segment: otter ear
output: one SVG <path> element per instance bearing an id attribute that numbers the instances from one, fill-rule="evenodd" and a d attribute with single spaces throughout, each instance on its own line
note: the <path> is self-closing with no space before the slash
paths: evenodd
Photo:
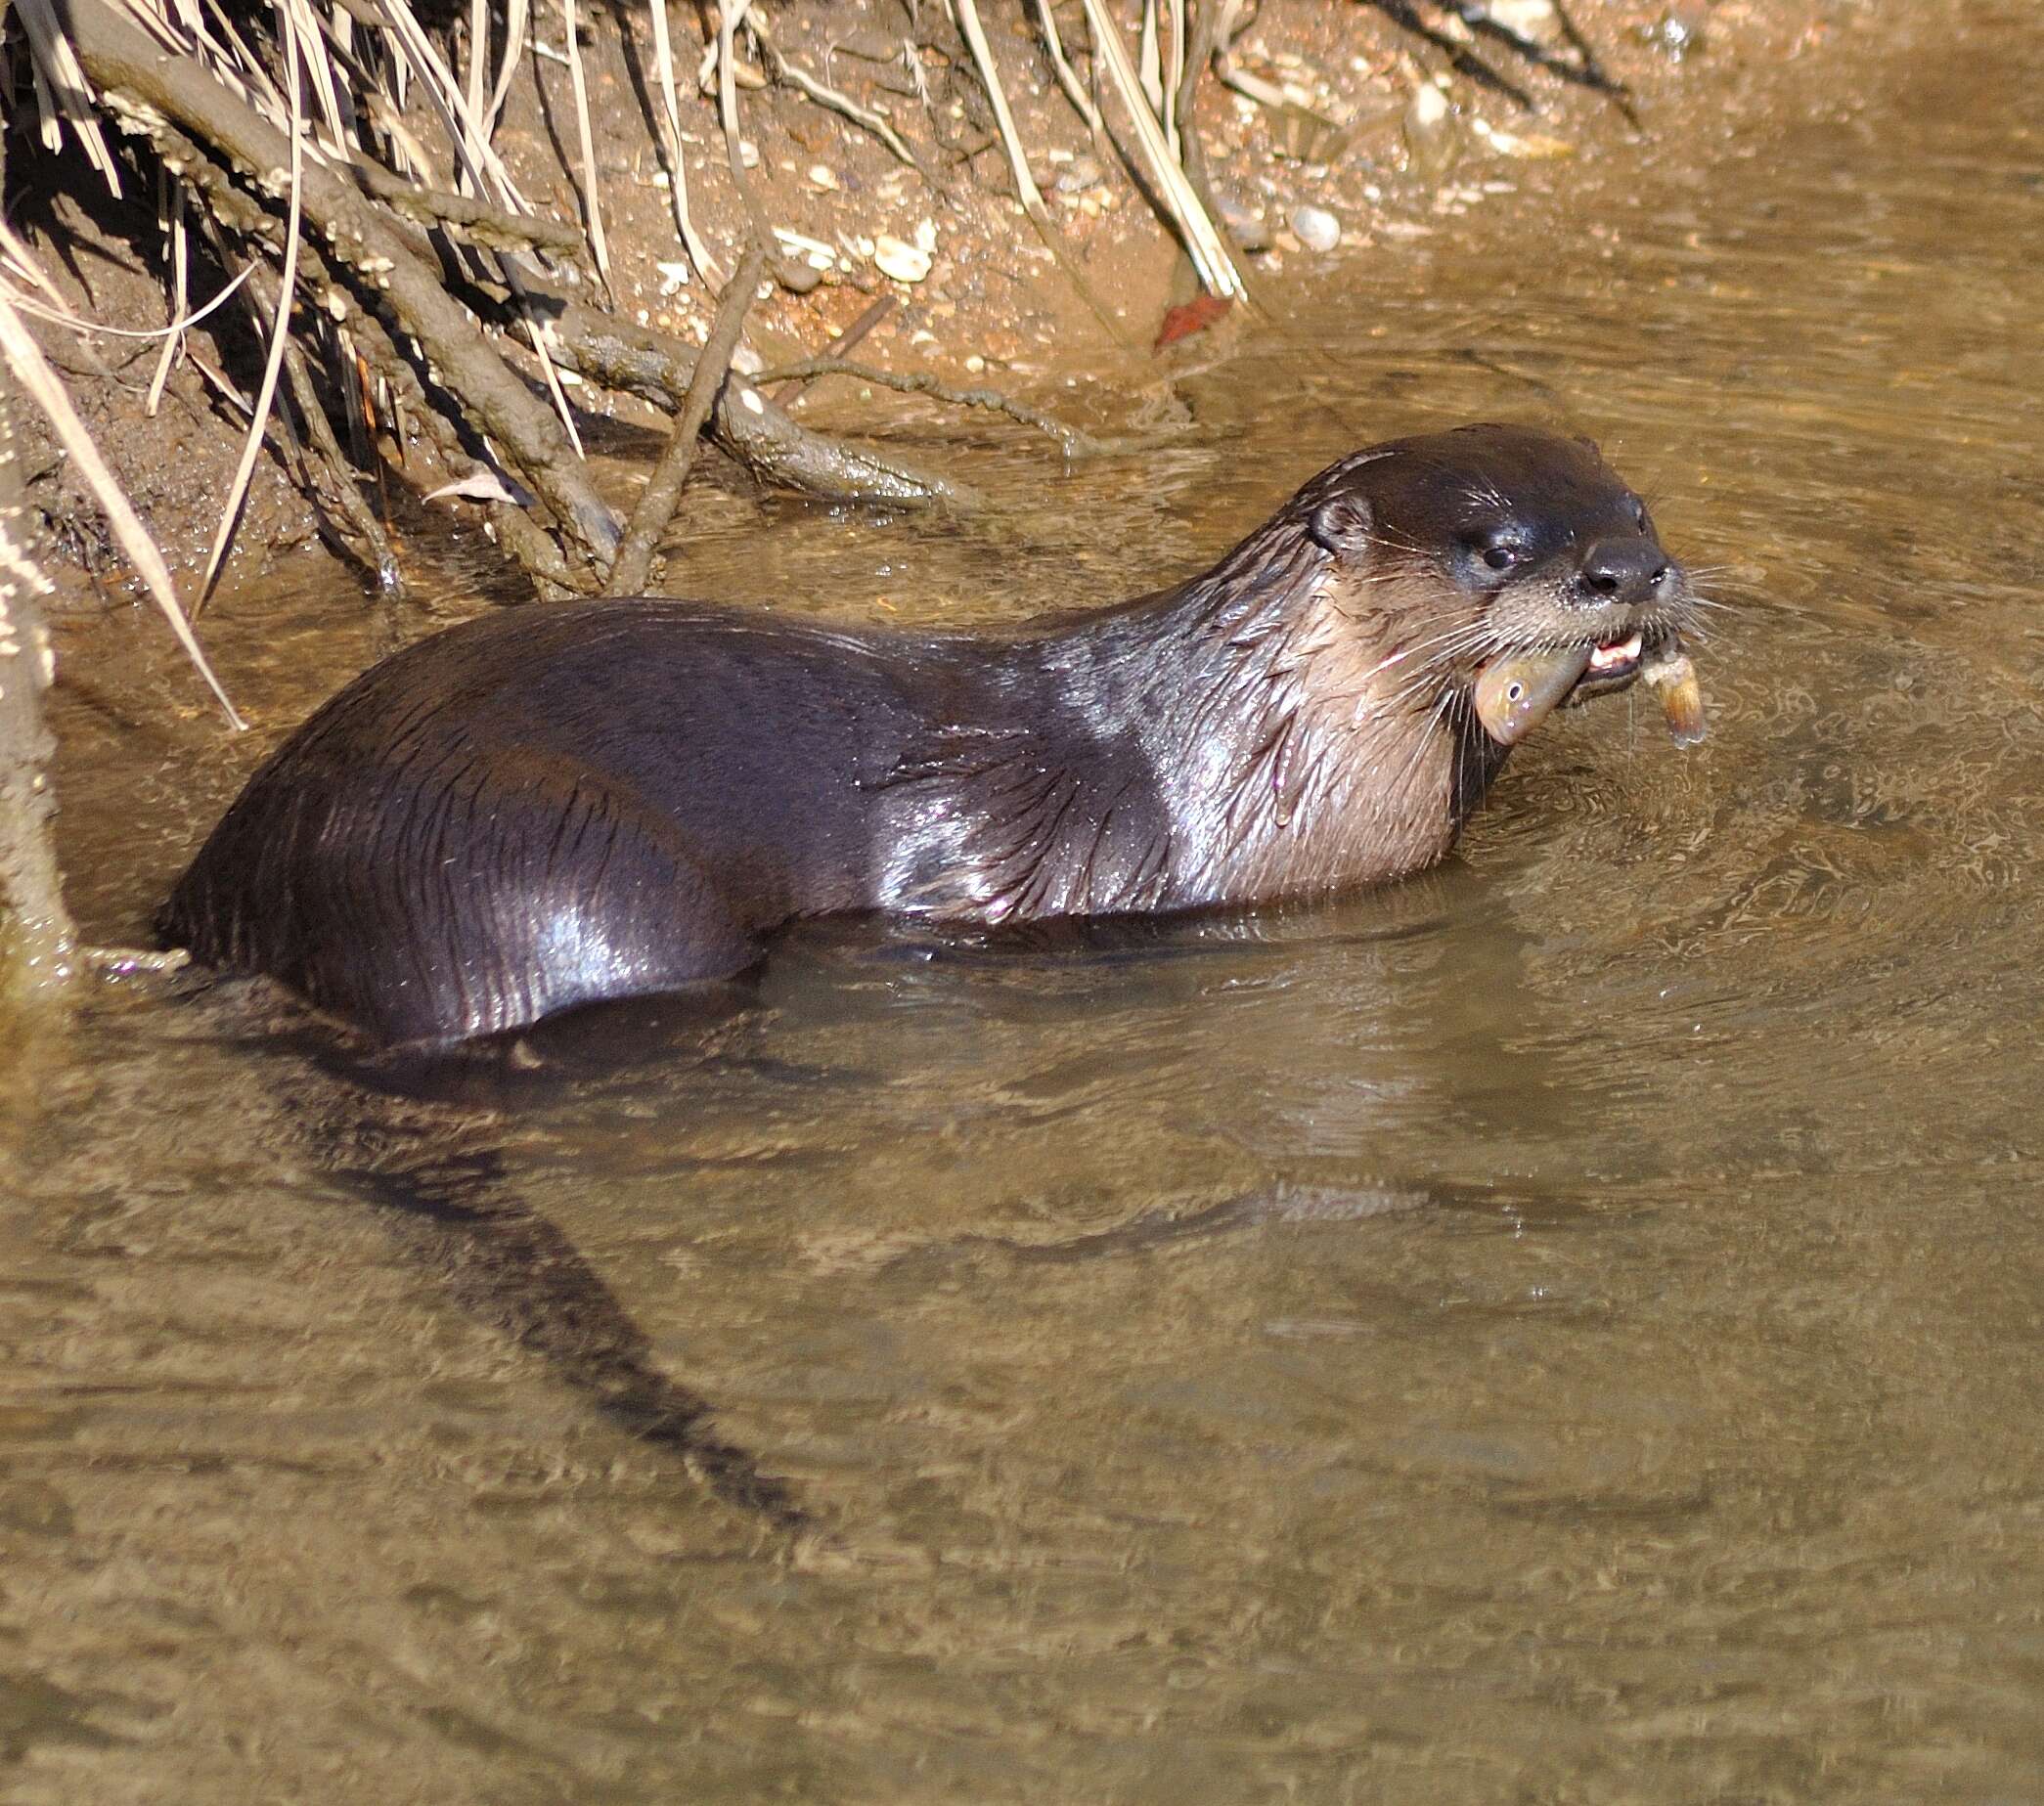
<path id="1" fill-rule="evenodd" d="M 1323 501 L 1312 508 L 1306 522 L 1308 536 L 1331 554 L 1355 556 L 1363 553 L 1371 544 L 1374 516 L 1367 500 L 1355 492 L 1343 492 Z"/>

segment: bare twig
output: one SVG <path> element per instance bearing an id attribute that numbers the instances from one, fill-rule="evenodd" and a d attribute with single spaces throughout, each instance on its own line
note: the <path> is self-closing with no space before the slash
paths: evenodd
<path id="1" fill-rule="evenodd" d="M 1107 136 L 1104 120 L 1073 69 L 1064 50 L 1050 0 L 1036 0 L 1036 10 L 1046 53 L 1059 85 L 1088 126 L 1094 146 L 1104 152 Z"/>
<path id="2" fill-rule="evenodd" d="M 739 396 L 727 384 L 709 422 L 719 446 L 766 479 L 825 499 L 900 506 L 967 508 L 977 504 L 973 491 L 954 479 L 927 472 L 901 459 L 820 434 L 796 422 L 748 383 Z M 683 405 L 696 361 L 696 349 L 667 334 L 630 325 L 580 303 L 555 300 L 548 305 L 548 327 L 560 361 L 586 378 L 673 412 Z"/>
<path id="3" fill-rule="evenodd" d="M 671 42 L 666 10 L 667 0 L 649 0 L 656 66 L 661 92 L 660 127 L 670 185 L 670 195 L 678 231 L 688 254 L 706 284 L 714 288 L 722 281 L 690 215 Z"/>
<path id="4" fill-rule="evenodd" d="M 1443 52 L 1455 71 L 1484 89 L 1501 95 L 1526 111 L 1537 111 L 1530 93 L 1501 75 L 1480 57 L 1437 27 L 1426 22 L 1409 0 L 1366 0 L 1398 25 Z"/>
<path id="5" fill-rule="evenodd" d="M 764 372 L 755 379 L 763 384 L 812 380 L 826 376 L 843 376 L 901 392 L 922 394 L 950 405 L 995 411 L 1059 440 L 1068 456 L 1087 456 L 1098 449 L 1091 436 L 991 388 L 957 388 L 924 373 L 895 373 L 826 355 Z"/>
<path id="6" fill-rule="evenodd" d="M 883 294 L 870 303 L 845 330 L 835 335 L 820 355 L 826 358 L 847 356 L 894 307 L 894 297 Z M 772 400 L 784 406 L 799 395 L 807 383 L 807 379 L 789 379 L 775 386 L 771 392 Z"/>
<path id="7" fill-rule="evenodd" d="M 625 531 L 606 588 L 608 595 L 627 595 L 642 593 L 647 580 L 656 545 L 670 522 L 687 480 L 704 423 L 729 374 L 731 363 L 770 255 L 766 242 L 755 239 L 749 245 L 722 295 L 708 338 L 696 361 L 677 422 Z"/>
<path id="8" fill-rule="evenodd" d="M 573 226 L 537 215 L 516 214 L 472 198 L 434 190 L 394 175 L 373 164 L 357 160 L 343 165 L 365 191 L 390 207 L 392 211 L 422 227 L 444 226 L 452 237 L 498 249 L 541 248 L 572 256 L 583 248 L 583 234 Z"/>
<path id="9" fill-rule="evenodd" d="M 596 159 L 589 111 L 587 85 L 580 50 L 576 17 L 576 0 L 562 0 L 565 43 L 575 108 L 579 145 L 583 165 L 581 187 L 590 244 L 599 274 L 607 290 L 610 279 L 608 252 L 602 225 Z"/>
<path id="10" fill-rule="evenodd" d="M 747 11 L 744 24 L 766 57 L 777 79 L 787 83 L 820 105 L 837 112 L 879 139 L 890 152 L 923 177 L 942 196 L 947 189 L 884 118 L 800 69 L 778 47 L 757 11 Z"/>
<path id="11" fill-rule="evenodd" d="M 976 0 L 952 0 L 955 17 L 969 48 L 992 106 L 1021 204 L 1034 220 L 1040 215 L 1048 219 L 1043 198 L 1031 174 L 1015 123 L 977 9 Z"/>

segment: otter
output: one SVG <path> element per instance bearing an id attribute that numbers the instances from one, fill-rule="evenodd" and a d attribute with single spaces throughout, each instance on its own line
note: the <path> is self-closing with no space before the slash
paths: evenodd
<path id="1" fill-rule="evenodd" d="M 1318 900 L 1441 860 L 1514 745 L 1550 708 L 1625 688 L 1645 666 L 1701 708 L 1679 639 L 1694 603 L 1684 568 L 1664 551 L 1645 507 L 1588 442 L 1524 426 L 1486 424 L 1382 443 L 1336 462 L 1205 573 L 1121 606 L 1002 636 L 837 628 L 687 599 L 602 600 L 502 613 L 447 630 L 375 666 L 317 712 L 260 768 L 177 885 L 160 921 L 165 938 L 212 967 L 266 974 L 386 1043 L 448 1043 L 513 1031 L 577 1005 L 688 989 L 749 968 L 775 929 L 797 918 L 875 910 L 979 925 Z"/>

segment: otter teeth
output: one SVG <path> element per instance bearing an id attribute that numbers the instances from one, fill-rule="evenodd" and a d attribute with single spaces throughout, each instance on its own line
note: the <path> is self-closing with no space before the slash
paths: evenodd
<path id="1" fill-rule="evenodd" d="M 1636 631 L 1628 639 L 1622 642 L 1595 646 L 1590 655 L 1588 668 L 1591 673 L 1609 670 L 1628 663 L 1640 657 L 1642 646 L 1642 634 Z"/>

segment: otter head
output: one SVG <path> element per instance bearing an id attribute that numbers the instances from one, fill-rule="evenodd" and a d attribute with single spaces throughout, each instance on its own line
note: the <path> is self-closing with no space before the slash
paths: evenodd
<path id="1" fill-rule="evenodd" d="M 1523 426 L 1484 424 L 1386 443 L 1336 464 L 1302 492 L 1298 503 L 1307 536 L 1334 557 L 1327 598 L 1382 647 L 1378 698 L 1444 712 L 1458 697 L 1499 745 L 1512 745 L 1554 707 L 1625 688 L 1660 651 L 1672 657 L 1692 603 L 1686 572 L 1663 549 L 1642 500 L 1606 464 L 1592 443 Z"/>

